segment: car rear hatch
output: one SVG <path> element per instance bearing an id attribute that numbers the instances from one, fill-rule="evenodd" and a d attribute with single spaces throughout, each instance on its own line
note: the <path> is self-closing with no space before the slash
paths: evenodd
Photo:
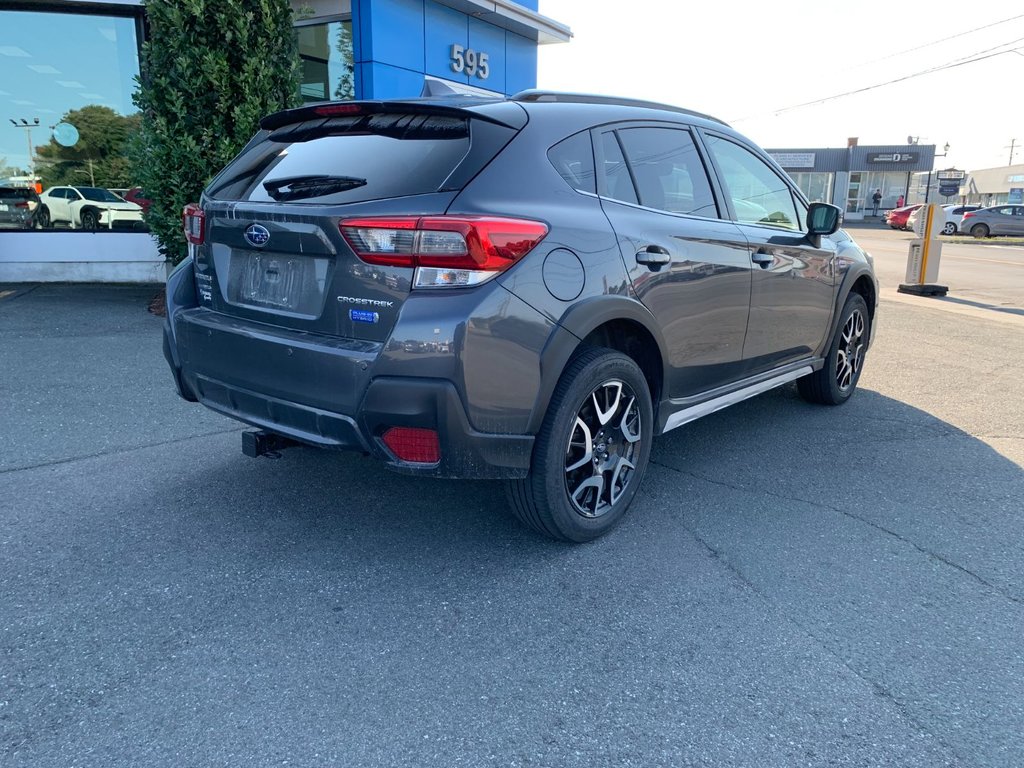
<path id="1" fill-rule="evenodd" d="M 367 263 L 357 257 L 338 227 L 342 219 L 443 214 L 460 190 L 510 141 L 525 122 L 525 113 L 518 105 L 495 103 L 484 114 L 464 106 L 454 107 L 428 102 L 348 102 L 308 106 L 264 118 L 262 130 L 207 188 L 202 203 L 204 242 L 195 247 L 197 284 L 202 305 L 226 315 L 300 331 L 372 342 L 387 340 L 412 286 L 413 268 Z"/>

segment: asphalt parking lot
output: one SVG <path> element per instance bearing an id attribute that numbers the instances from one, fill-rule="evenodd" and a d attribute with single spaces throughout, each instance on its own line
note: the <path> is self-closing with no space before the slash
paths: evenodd
<path id="1" fill-rule="evenodd" d="M 0 287 L 0 765 L 6 766 L 786 766 L 1021 766 L 1024 758 L 1024 302 L 1013 293 L 999 306 L 969 293 L 970 306 L 898 296 L 884 283 L 880 331 L 855 399 L 837 410 L 806 405 L 791 387 L 766 394 L 659 438 L 642 492 L 624 524 L 607 538 L 583 547 L 550 543 L 519 527 L 506 512 L 500 483 L 449 483 L 396 476 L 361 456 L 292 449 L 275 460 L 242 457 L 238 425 L 176 398 L 160 352 L 160 320 L 145 312 L 153 287 L 72 286 Z M 880 273 L 898 268 L 898 244 L 881 246 Z M 880 230 L 864 236 L 897 243 Z"/>

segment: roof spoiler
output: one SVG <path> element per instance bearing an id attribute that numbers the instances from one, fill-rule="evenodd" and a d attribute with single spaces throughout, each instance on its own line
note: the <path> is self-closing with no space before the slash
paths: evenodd
<path id="1" fill-rule="evenodd" d="M 313 120 L 352 115 L 397 114 L 416 114 L 476 119 L 511 128 L 521 127 L 504 122 L 484 113 L 470 110 L 465 107 L 485 102 L 477 101 L 460 106 L 439 103 L 435 100 L 320 102 L 271 114 L 261 119 L 260 127 L 265 130 L 272 131 L 287 125 Z M 469 99 L 450 99 L 454 101 Z"/>

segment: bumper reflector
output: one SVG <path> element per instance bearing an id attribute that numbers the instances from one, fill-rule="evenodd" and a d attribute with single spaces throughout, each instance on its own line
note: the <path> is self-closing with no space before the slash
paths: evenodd
<path id="1" fill-rule="evenodd" d="M 382 439 L 387 448 L 401 461 L 416 463 L 437 463 L 440 459 L 440 450 L 438 433 L 433 430 L 420 428 L 398 427 L 392 427 L 383 434 Z"/>

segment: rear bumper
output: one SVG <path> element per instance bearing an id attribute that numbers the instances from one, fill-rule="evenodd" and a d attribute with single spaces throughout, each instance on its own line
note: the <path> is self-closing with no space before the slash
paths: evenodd
<path id="1" fill-rule="evenodd" d="M 318 448 L 367 452 L 394 470 L 410 474 L 469 479 L 523 478 L 529 469 L 534 440 L 532 435 L 483 433 L 473 428 L 454 382 L 443 379 L 372 375 L 373 365 L 380 352 L 381 344 L 341 340 L 259 326 L 195 307 L 181 306 L 180 281 L 168 280 L 168 320 L 164 330 L 164 352 L 180 395 L 240 421 Z M 431 429 L 438 432 L 442 458 L 436 464 L 403 463 L 384 444 L 381 437 L 388 428 L 397 426 Z"/>

